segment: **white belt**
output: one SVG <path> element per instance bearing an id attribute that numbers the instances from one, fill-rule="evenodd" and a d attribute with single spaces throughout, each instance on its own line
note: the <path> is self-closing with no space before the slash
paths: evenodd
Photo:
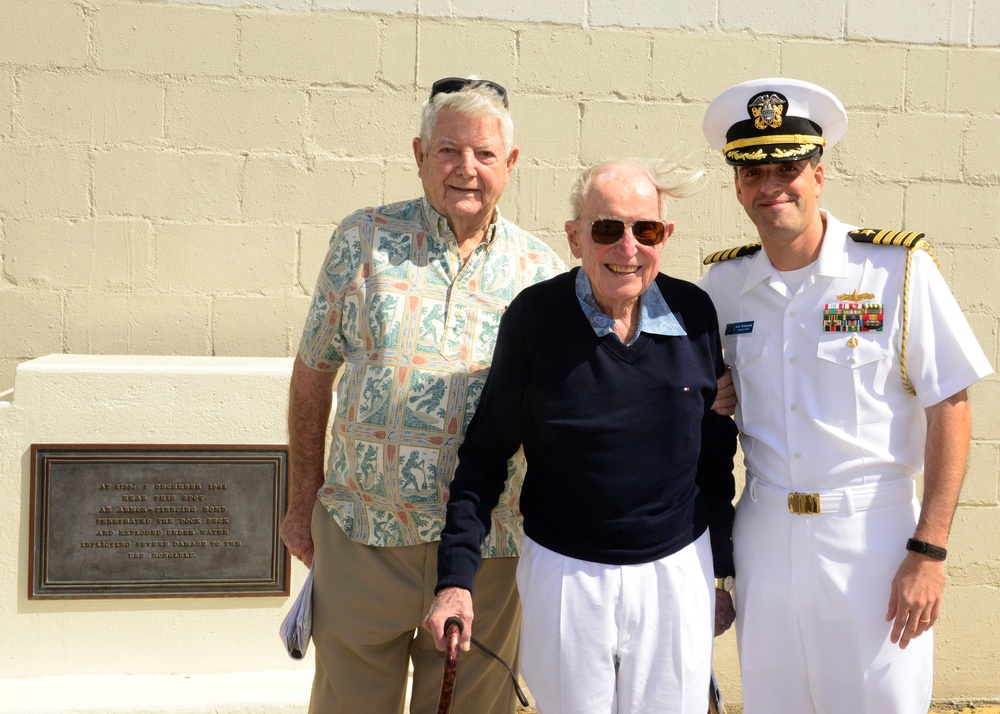
<path id="1" fill-rule="evenodd" d="M 816 492 L 790 492 L 766 483 L 748 472 L 745 492 L 753 501 L 787 508 L 791 514 L 809 514 L 852 513 L 867 509 L 900 505 L 911 502 L 915 494 L 915 480 L 911 477 L 897 478 L 892 480 L 835 490 Z"/>

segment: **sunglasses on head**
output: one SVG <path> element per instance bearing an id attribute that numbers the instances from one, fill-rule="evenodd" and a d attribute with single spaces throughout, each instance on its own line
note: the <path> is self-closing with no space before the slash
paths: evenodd
<path id="1" fill-rule="evenodd" d="M 498 84 L 489 80 L 450 77 L 436 80 L 432 85 L 430 99 L 439 94 L 448 94 L 457 92 L 467 87 L 475 85 L 483 85 L 493 90 L 501 99 L 505 108 L 509 108 L 507 94 L 505 88 Z"/>
<path id="2" fill-rule="evenodd" d="M 665 235 L 665 225 L 662 221 L 650 220 L 641 220 L 630 223 L 615 219 L 600 219 L 591 222 L 591 236 L 595 243 L 603 245 L 612 245 L 623 237 L 627 226 L 631 226 L 636 241 L 645 246 L 654 246 L 660 243 Z"/>

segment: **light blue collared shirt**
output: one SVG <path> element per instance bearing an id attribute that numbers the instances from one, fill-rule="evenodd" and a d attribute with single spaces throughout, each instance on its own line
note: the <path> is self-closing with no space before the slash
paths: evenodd
<path id="1" fill-rule="evenodd" d="M 640 313 L 638 329 L 629 344 L 633 343 L 642 332 L 670 336 L 685 336 L 686 332 L 670 309 L 654 281 L 640 297 Z M 617 334 L 612 331 L 616 321 L 603 313 L 597 304 L 591 282 L 585 272 L 580 268 L 575 281 L 575 290 L 580 306 L 597 336 L 602 337 L 608 334 Z"/>

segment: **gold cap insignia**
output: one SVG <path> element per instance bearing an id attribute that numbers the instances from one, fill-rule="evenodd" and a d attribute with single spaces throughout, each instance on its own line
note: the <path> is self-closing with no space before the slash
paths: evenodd
<path id="1" fill-rule="evenodd" d="M 755 127 L 761 131 L 770 128 L 778 129 L 782 126 L 784 112 L 788 105 L 787 99 L 779 93 L 773 92 L 764 92 L 753 97 L 746 107 L 753 118 Z"/>

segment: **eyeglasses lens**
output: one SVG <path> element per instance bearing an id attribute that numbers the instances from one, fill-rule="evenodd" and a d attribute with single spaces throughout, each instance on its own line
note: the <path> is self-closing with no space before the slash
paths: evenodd
<path id="1" fill-rule="evenodd" d="M 613 244 L 622 238 L 627 224 L 621 220 L 609 219 L 602 219 L 592 222 L 591 236 L 596 243 L 604 245 L 609 245 Z M 661 242 L 665 233 L 665 226 L 661 221 L 637 221 L 631 224 L 633 235 L 638 243 L 648 246 L 654 246 Z"/>

